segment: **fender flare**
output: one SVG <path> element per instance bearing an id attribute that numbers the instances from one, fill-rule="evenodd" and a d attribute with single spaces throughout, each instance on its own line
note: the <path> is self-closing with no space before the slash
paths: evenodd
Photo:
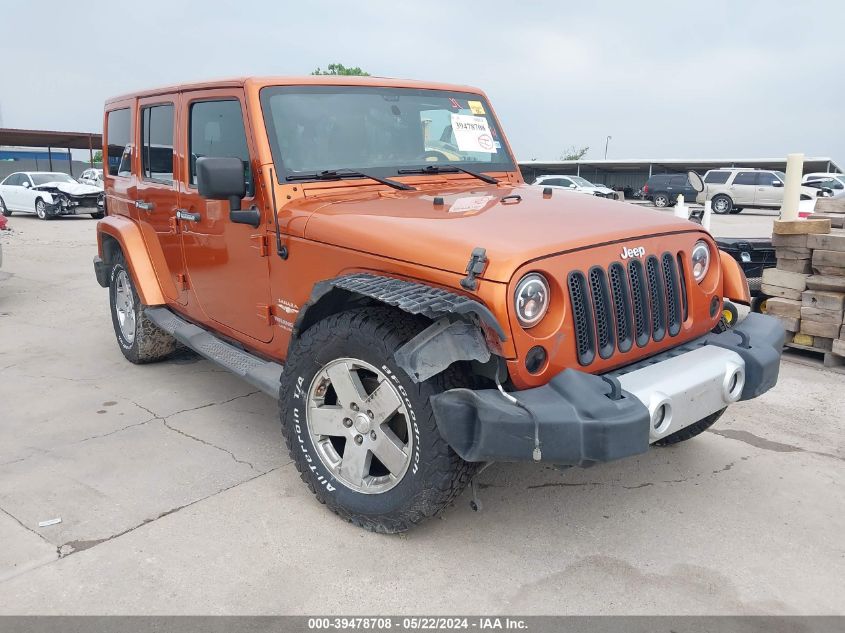
<path id="1" fill-rule="evenodd" d="M 115 215 L 106 217 L 98 222 L 97 234 L 99 257 L 109 266 L 113 251 L 110 240 L 114 240 L 123 253 L 142 303 L 147 306 L 163 305 L 167 303 L 166 296 L 177 297 L 177 290 L 169 276 L 162 280 L 158 275 L 140 228 L 135 222 L 124 216 Z M 160 254 L 162 267 L 164 265 L 163 254 Z M 166 271 L 166 266 L 158 269 Z"/>
<path id="2" fill-rule="evenodd" d="M 316 283 L 310 297 L 300 310 L 294 325 L 290 344 L 292 347 L 303 331 L 321 319 L 357 299 L 369 299 L 382 304 L 392 306 L 409 314 L 425 316 L 433 321 L 432 325 L 419 334 L 397 351 L 396 361 L 416 383 L 439 373 L 455 362 L 461 360 L 487 362 L 491 355 L 502 356 L 500 343 L 507 340 L 507 335 L 491 311 L 481 303 L 469 297 L 422 283 L 368 273 L 354 273 Z"/>
<path id="3" fill-rule="evenodd" d="M 728 254 L 721 250 L 719 250 L 720 263 L 721 267 L 723 286 L 722 290 L 724 297 L 736 302 L 749 305 L 751 301 L 750 292 L 747 280 L 743 270 L 736 260 Z"/>

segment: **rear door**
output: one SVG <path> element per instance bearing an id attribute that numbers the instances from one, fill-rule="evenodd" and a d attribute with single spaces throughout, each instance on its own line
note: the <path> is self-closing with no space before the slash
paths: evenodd
<path id="1" fill-rule="evenodd" d="M 750 205 L 754 205 L 757 186 L 757 182 L 758 172 L 750 170 L 748 171 L 741 171 L 736 174 L 729 188 L 729 194 L 733 201 L 735 206 Z"/>
<path id="2" fill-rule="evenodd" d="M 180 192 L 180 206 L 186 219 L 179 221 L 189 281 L 205 314 L 219 323 L 258 341 L 265 342 L 272 340 L 273 332 L 270 304 L 269 263 L 266 224 L 269 210 L 255 193 L 255 181 L 253 166 L 257 164 L 241 89 L 234 88 L 183 93 L 183 118 L 186 122 L 182 143 L 186 150 L 185 170 Z M 258 229 L 229 221 L 229 201 L 208 200 L 198 195 L 196 180 L 196 160 L 202 157 L 236 157 L 243 161 L 247 195 L 242 202 L 243 209 L 256 205 L 262 214 L 262 222 Z"/>
<path id="3" fill-rule="evenodd" d="M 184 261 L 176 221 L 176 211 L 178 207 L 178 189 L 173 177 L 178 165 L 174 146 L 178 95 L 148 97 L 139 102 L 140 137 L 139 144 L 139 175 L 135 205 L 147 248 L 154 253 L 153 261 L 163 261 L 167 269 L 158 273 L 170 275 L 173 286 L 161 283 L 163 290 L 173 295 L 168 297 L 183 304 L 187 302 Z M 159 253 L 163 259 L 156 259 Z"/>
<path id="4" fill-rule="evenodd" d="M 5 205 L 8 210 L 21 210 L 22 189 L 23 175 L 19 173 L 14 173 L 7 177 L 0 188 L 0 195 L 2 195 Z"/>

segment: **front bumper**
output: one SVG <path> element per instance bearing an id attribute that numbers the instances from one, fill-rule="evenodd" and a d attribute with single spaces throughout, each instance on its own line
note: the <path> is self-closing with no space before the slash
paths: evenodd
<path id="1" fill-rule="evenodd" d="M 542 387 L 510 393 L 519 402 L 513 403 L 497 390 L 453 389 L 431 398 L 440 433 L 458 455 L 468 461 L 526 461 L 538 457 L 551 463 L 584 466 L 644 453 L 650 444 L 736 402 L 757 397 L 776 384 L 785 332 L 776 319 L 752 312 L 732 330 L 719 334 L 712 334 L 600 377 L 567 368 Z"/>

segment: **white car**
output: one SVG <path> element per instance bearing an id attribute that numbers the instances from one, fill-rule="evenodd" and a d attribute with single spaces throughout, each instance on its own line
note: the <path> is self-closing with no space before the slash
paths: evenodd
<path id="1" fill-rule="evenodd" d="M 618 194 L 611 189 L 603 186 L 594 185 L 585 179 L 578 176 L 560 175 L 546 175 L 538 177 L 532 184 L 545 187 L 563 188 L 591 195 L 614 199 L 618 199 Z"/>
<path id="2" fill-rule="evenodd" d="M 82 172 L 78 180 L 79 183 L 94 186 L 104 190 L 103 171 L 104 170 L 96 168 L 89 168 Z"/>
<path id="3" fill-rule="evenodd" d="M 802 183 L 806 184 L 807 182 L 831 179 L 838 181 L 845 188 L 845 174 L 839 173 L 835 173 L 815 172 L 806 174 L 802 177 Z"/>
<path id="4" fill-rule="evenodd" d="M 5 178 L 0 184 L 0 211 L 7 217 L 13 212 L 34 213 L 41 219 L 47 220 L 62 215 L 71 215 L 88 214 L 97 219 L 104 217 L 104 193 L 102 189 L 91 185 L 79 183 L 66 174 L 53 172 L 16 172 Z"/>

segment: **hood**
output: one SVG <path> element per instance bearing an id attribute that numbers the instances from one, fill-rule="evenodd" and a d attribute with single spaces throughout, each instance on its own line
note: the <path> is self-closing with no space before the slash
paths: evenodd
<path id="1" fill-rule="evenodd" d="M 97 187 L 80 183 L 56 182 L 48 182 L 34 187 L 32 188 L 41 190 L 48 189 L 56 189 L 71 196 L 80 196 L 94 194 L 99 194 L 102 190 Z"/>
<path id="2" fill-rule="evenodd" d="M 303 230 L 304 238 L 464 275 L 473 247 L 485 247 L 489 263 L 482 278 L 506 283 L 520 266 L 528 261 L 571 250 L 649 235 L 702 230 L 699 226 L 666 213 L 626 203 L 564 190 L 554 190 L 552 197 L 544 198 L 541 188 L 527 185 L 499 186 L 479 186 L 459 192 L 395 192 L 373 191 L 350 200 L 327 199 L 319 202 L 312 197 L 289 204 L 293 211 L 310 213 Z M 434 206 L 434 196 L 442 196 L 444 204 Z"/>

